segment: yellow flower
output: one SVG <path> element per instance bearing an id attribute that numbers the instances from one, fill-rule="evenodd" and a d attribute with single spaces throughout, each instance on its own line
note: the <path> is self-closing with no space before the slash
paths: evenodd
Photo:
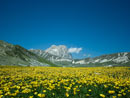
<path id="1" fill-rule="evenodd" d="M 36 95 L 39 93 L 35 92 L 33 93 Z"/>
<path id="2" fill-rule="evenodd" d="M 100 94 L 101 97 L 104 98 L 105 98 L 105 95 L 104 94 Z"/>
<path id="3" fill-rule="evenodd" d="M 119 89 L 119 87 L 114 87 L 117 89 Z"/>
<path id="4" fill-rule="evenodd" d="M 0 95 L 0 98 L 4 97 L 2 96 L 4 95 Z"/>
<path id="5" fill-rule="evenodd" d="M 16 90 L 15 93 L 19 93 L 19 90 Z"/>
<path id="6" fill-rule="evenodd" d="M 110 94 L 114 94 L 116 92 L 113 90 L 109 90 L 108 93 Z"/>
<path id="7" fill-rule="evenodd" d="M 66 91 L 69 91 L 71 88 L 70 87 L 66 87 Z"/>
<path id="8" fill-rule="evenodd" d="M 86 96 L 90 96 L 90 94 L 86 94 Z"/>
<path id="9" fill-rule="evenodd" d="M 106 88 L 109 86 L 105 85 L 103 86 Z"/>
<path id="10" fill-rule="evenodd" d="M 19 88 L 20 90 L 20 86 L 16 86 L 18 90 Z"/>
<path id="11" fill-rule="evenodd" d="M 38 94 L 38 96 L 42 98 L 45 97 L 45 94 Z"/>
<path id="12" fill-rule="evenodd" d="M 64 94 L 67 96 L 65 97 L 69 97 L 69 94 L 68 93 Z"/>
<path id="13" fill-rule="evenodd" d="M 93 90 L 90 89 L 87 91 L 91 92 Z"/>
<path id="14" fill-rule="evenodd" d="M 38 94 L 39 97 L 43 96 L 41 95 L 43 94 Z"/>
<path id="15" fill-rule="evenodd" d="M 119 97 L 123 95 L 122 94 L 118 94 Z"/>
<path id="16" fill-rule="evenodd" d="M 43 90 L 44 94 L 46 91 L 47 90 Z"/>
<path id="17" fill-rule="evenodd" d="M 1 89 L 0 91 L 0 95 L 3 93 Z"/>
<path id="18" fill-rule="evenodd" d="M 39 98 L 48 97 L 48 98 L 53 97 L 58 97 L 58 95 L 54 92 L 57 91 L 61 91 L 60 96 L 59 94 L 60 97 L 63 92 L 66 98 L 67 98 L 71 97 L 70 93 L 71 94 L 75 97 L 77 97 L 75 95 L 79 93 L 81 98 L 85 96 L 87 97 L 93 96 L 91 97 L 95 98 L 96 97 L 94 93 L 90 93 L 93 92 L 93 86 L 97 91 L 100 87 L 98 86 L 101 85 L 106 89 L 107 87 L 107 94 L 103 93 L 103 89 L 99 89 L 102 91 L 97 95 L 101 98 L 109 97 L 114 98 L 119 98 L 124 96 L 124 97 L 130 93 L 130 87 L 129 89 L 130 83 L 130 79 L 129 75 L 130 71 L 129 69 L 130 67 L 125 67 L 108 68 L 104 67 L 94 68 L 79 68 L 81 67 L 76 68 L 64 67 L 65 68 L 55 67 L 6 67 L 2 67 L 2 69 L 0 65 L 0 98 L 3 97 L 11 97 L 13 98 L 19 96 L 22 98 L 24 98 L 25 93 L 27 98 L 31 98 L 34 97 L 33 95 L 29 95 L 32 94 L 36 95 L 34 96 Z M 86 89 L 87 90 L 85 95 L 84 94 L 79 92 L 80 91 L 82 92 L 83 88 L 84 90 Z M 111 89 L 108 88 L 110 87 Z"/>
<path id="19" fill-rule="evenodd" d="M 116 96 L 112 96 L 112 98 L 116 98 Z"/>
<path id="20" fill-rule="evenodd" d="M 33 96 L 29 96 L 29 98 L 33 98 Z"/>
<path id="21" fill-rule="evenodd" d="M 79 89 L 76 91 L 81 91 Z"/>
<path id="22" fill-rule="evenodd" d="M 126 94 L 127 93 L 123 93 L 124 97 Z"/>
<path id="23" fill-rule="evenodd" d="M 72 92 L 75 94 L 73 95 L 76 95 L 76 91 Z"/>

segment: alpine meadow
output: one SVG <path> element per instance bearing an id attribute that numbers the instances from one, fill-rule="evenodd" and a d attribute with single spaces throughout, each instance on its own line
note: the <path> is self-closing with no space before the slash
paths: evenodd
<path id="1" fill-rule="evenodd" d="M 130 0 L 0 0 L 0 98 L 130 98 Z"/>
<path id="2" fill-rule="evenodd" d="M 0 86 L 1 84 L 0 91 L 0 97 L 3 98 L 14 98 L 12 97 L 20 98 L 129 98 L 130 94 L 130 75 L 129 77 L 130 72 L 130 68 L 128 67 L 116 67 L 110 68 L 104 67 L 90 68 L 92 67 L 86 68 L 72 68 L 66 67 L 68 68 L 54 67 L 15 67 L 5 66 L 0 68 L 0 80 L 1 78 Z"/>

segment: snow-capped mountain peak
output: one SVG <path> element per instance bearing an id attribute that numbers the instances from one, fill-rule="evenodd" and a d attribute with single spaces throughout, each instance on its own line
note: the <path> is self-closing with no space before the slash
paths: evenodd
<path id="1" fill-rule="evenodd" d="M 32 52 L 56 64 L 66 65 L 81 66 L 79 65 L 94 66 L 107 66 L 109 65 L 114 66 L 127 65 L 125 66 L 130 65 L 130 52 L 124 52 L 120 53 L 108 54 L 92 58 L 78 59 L 73 59 L 71 55 L 68 51 L 67 47 L 65 45 L 61 45 L 57 46 L 56 45 L 52 45 L 52 46 L 44 51 L 42 50 L 31 50 L 31 52 Z"/>
<path id="2" fill-rule="evenodd" d="M 72 57 L 70 53 L 68 51 L 67 47 L 65 45 L 61 45 L 57 46 L 56 45 L 52 45 L 51 47 L 45 50 L 45 52 L 49 53 L 56 56 L 66 59 L 72 59 Z"/>

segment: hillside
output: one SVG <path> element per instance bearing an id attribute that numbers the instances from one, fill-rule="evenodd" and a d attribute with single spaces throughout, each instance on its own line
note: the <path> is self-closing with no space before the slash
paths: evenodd
<path id="1" fill-rule="evenodd" d="M 43 58 L 42 58 L 39 56 L 33 53 L 22 47 L 18 45 L 13 45 L 3 41 L 0 41 L 0 65 L 13 65 L 28 66 L 54 66 L 56 65 L 47 60 Z"/>
<path id="2" fill-rule="evenodd" d="M 120 53 L 108 54 L 92 58 L 78 59 L 73 59 L 72 55 L 69 53 L 67 47 L 64 45 L 58 45 L 60 46 L 53 45 L 49 48 L 45 50 L 35 49 L 28 50 L 18 45 L 8 44 L 10 43 L 5 42 L 0 40 L 0 65 L 11 65 L 28 66 L 63 66 L 69 66 L 74 67 L 78 66 L 82 67 L 85 66 L 83 67 L 91 66 L 89 67 L 98 66 L 130 66 L 130 52 L 124 52 Z"/>
<path id="3" fill-rule="evenodd" d="M 130 52 L 123 52 L 121 53 L 117 53 L 104 55 L 92 58 L 87 58 L 79 60 L 74 60 L 73 63 L 74 65 L 78 65 L 93 66 L 130 66 Z"/>
<path id="4" fill-rule="evenodd" d="M 36 49 L 32 49 L 28 50 L 43 58 L 54 63 L 58 65 L 66 65 L 67 66 L 71 64 L 73 59 L 72 56 L 68 51 L 67 47 L 65 45 L 61 45 L 57 46 L 56 45 L 52 45 L 51 47 L 45 50 Z"/>

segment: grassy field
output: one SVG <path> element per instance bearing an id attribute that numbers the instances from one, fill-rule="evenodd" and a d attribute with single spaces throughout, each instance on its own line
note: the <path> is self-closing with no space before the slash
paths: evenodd
<path id="1" fill-rule="evenodd" d="M 8 66 L 4 67 L 0 67 L 0 98 L 45 98 L 74 98 L 130 98 L 130 67 L 113 67 L 109 68 L 105 67 L 81 68 L 71 68 L 51 67 L 11 67 Z"/>

